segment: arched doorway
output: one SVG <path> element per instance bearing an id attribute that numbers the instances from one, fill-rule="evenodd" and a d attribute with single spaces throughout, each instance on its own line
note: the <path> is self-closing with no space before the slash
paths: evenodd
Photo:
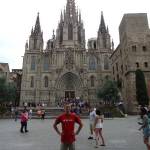
<path id="1" fill-rule="evenodd" d="M 70 72 L 68 72 L 64 74 L 59 78 L 57 79 L 55 87 L 56 88 L 56 92 L 57 98 L 56 96 L 56 101 L 58 101 L 62 98 L 69 98 L 73 99 L 71 98 L 81 97 L 82 95 L 83 88 L 83 84 L 79 76 L 74 73 Z"/>

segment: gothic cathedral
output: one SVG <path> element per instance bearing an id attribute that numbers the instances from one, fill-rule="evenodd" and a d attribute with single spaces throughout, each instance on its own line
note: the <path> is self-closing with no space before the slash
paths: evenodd
<path id="1" fill-rule="evenodd" d="M 111 77 L 110 57 L 113 52 L 114 47 L 110 37 L 109 31 L 105 24 L 103 13 L 101 13 L 101 18 L 100 25 L 98 30 L 97 37 L 89 39 L 86 47 L 85 35 L 85 31 L 80 11 L 76 9 L 74 0 L 67 0 L 66 8 L 61 12 L 60 19 L 56 32 L 56 36 L 54 32 L 53 33 L 52 38 L 47 41 L 46 49 L 44 48 L 43 39 L 43 34 L 41 29 L 40 22 L 39 13 L 37 16 L 35 27 L 31 30 L 31 34 L 28 41 L 26 43 L 25 49 L 25 53 L 23 59 L 23 72 L 21 88 L 21 106 L 23 102 L 38 103 L 44 103 L 50 106 L 54 106 L 63 98 L 80 98 L 91 103 L 96 103 L 98 100 L 97 96 L 97 92 L 98 88 L 102 85 L 105 79 Z"/>

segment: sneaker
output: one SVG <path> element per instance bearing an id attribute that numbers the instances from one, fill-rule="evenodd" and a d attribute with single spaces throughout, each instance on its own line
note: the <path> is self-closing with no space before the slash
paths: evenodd
<path id="1" fill-rule="evenodd" d="M 27 129 L 25 132 L 29 132 Z"/>
<path id="2" fill-rule="evenodd" d="M 107 146 L 105 144 L 101 144 L 100 146 Z"/>
<path id="3" fill-rule="evenodd" d="M 94 138 L 90 136 L 89 138 L 88 136 L 88 139 L 92 139 Z"/>

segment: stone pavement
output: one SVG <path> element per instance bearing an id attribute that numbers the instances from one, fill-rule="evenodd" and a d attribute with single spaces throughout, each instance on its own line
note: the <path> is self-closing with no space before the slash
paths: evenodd
<path id="1" fill-rule="evenodd" d="M 60 140 L 59 136 L 57 135 L 53 129 L 53 124 L 54 120 L 53 119 L 41 120 L 31 120 L 28 125 L 29 133 L 23 134 L 22 135 L 19 131 L 20 125 L 19 121 L 15 122 L 14 120 L 1 119 L 0 122 L 0 150 L 59 150 Z M 106 147 L 100 147 L 96 149 L 105 150 L 146 150 L 146 148 L 142 140 L 142 132 L 138 131 L 139 126 L 137 123 L 137 117 L 126 117 L 128 118 L 124 118 L 118 119 L 120 118 L 108 119 L 104 120 L 104 135 L 106 142 Z M 94 150 L 95 142 L 94 140 L 89 140 L 87 139 L 89 135 L 89 126 L 88 119 L 83 119 L 84 127 L 80 133 L 81 134 L 77 136 L 76 146 L 76 150 Z"/>

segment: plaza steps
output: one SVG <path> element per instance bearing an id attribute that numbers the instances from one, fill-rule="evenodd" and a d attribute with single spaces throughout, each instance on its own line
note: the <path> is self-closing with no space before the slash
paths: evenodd
<path id="1" fill-rule="evenodd" d="M 53 119 L 55 118 L 64 112 L 64 109 L 60 107 L 35 107 L 37 108 L 33 107 L 27 107 L 28 112 L 31 108 L 32 110 L 32 118 L 35 119 L 41 119 L 41 115 L 40 117 L 37 113 L 38 110 L 45 110 L 45 119 Z M 103 114 L 104 112 L 104 117 L 106 118 L 121 117 L 125 117 L 125 115 L 124 115 L 117 109 L 114 110 L 118 113 L 117 114 L 121 114 L 119 115 L 113 114 L 108 111 L 109 110 L 105 111 L 107 110 L 102 110 Z M 88 110 L 84 109 L 82 109 L 82 113 L 79 116 L 84 119 L 85 117 L 85 119 L 89 118 L 89 115 Z M 5 113 L 2 117 L 1 115 L 0 118 L 14 118 L 14 114 L 11 114 L 10 112 L 6 114 Z M 18 107 L 19 113 L 19 115 L 22 111 L 23 109 L 24 111 L 24 107 Z"/>
<path id="2" fill-rule="evenodd" d="M 64 109 L 60 107 L 43 107 L 45 108 L 41 107 L 39 108 L 27 108 L 27 110 L 33 109 L 32 110 L 32 118 L 35 119 L 41 119 L 41 118 L 37 113 L 38 110 L 45 110 L 45 119 L 51 119 L 55 118 L 64 112 Z M 86 110 L 82 110 L 82 113 L 80 115 L 81 118 L 88 118 L 88 111 Z M 17 109 L 20 111 L 18 112 L 20 112 L 25 108 L 21 107 Z"/>

